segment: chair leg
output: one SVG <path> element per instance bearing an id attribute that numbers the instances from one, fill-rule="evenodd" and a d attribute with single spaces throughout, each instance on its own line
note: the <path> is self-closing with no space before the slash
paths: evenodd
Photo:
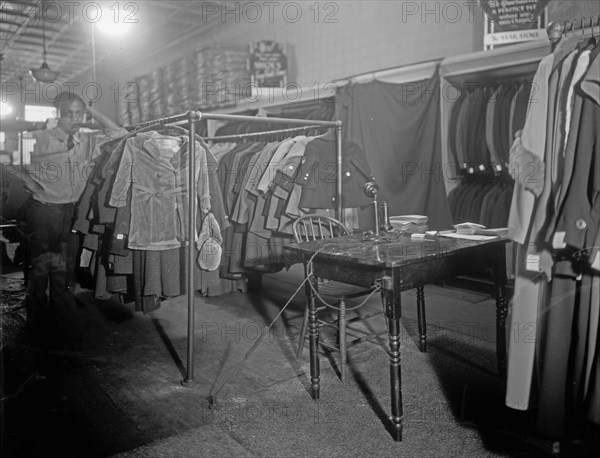
<path id="1" fill-rule="evenodd" d="M 344 300 L 340 300 L 338 304 L 339 305 L 338 318 L 338 332 L 340 355 L 340 370 L 341 378 L 342 382 L 345 382 L 346 376 L 346 309 L 345 307 L 346 305 Z"/>
<path id="2" fill-rule="evenodd" d="M 301 357 L 306 337 L 306 334 L 308 326 L 308 313 L 309 315 L 308 307 L 305 307 L 303 319 L 298 339 L 298 344 L 296 353 L 296 357 Z"/>
<path id="3" fill-rule="evenodd" d="M 425 310 L 424 287 L 419 285 L 417 288 L 417 304 L 418 322 L 418 326 L 420 345 L 420 352 L 427 352 L 426 345 L 426 321 Z"/>

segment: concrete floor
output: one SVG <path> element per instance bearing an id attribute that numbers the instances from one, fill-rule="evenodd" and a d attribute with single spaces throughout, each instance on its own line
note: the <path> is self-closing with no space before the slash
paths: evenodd
<path id="1" fill-rule="evenodd" d="M 133 304 L 95 300 L 89 290 L 78 291 L 91 325 L 82 351 L 62 353 L 9 345 L 3 349 L 4 393 L 2 447 L 2 457 L 73 456 L 183 456 L 476 456 L 546 456 L 550 442 L 539 441 L 531 431 L 531 415 L 504 408 L 504 384 L 495 371 L 495 302 L 485 289 L 478 291 L 450 285 L 425 287 L 429 345 L 427 354 L 417 349 L 415 293 L 403 294 L 402 368 L 405 430 L 402 443 L 394 443 L 387 430 L 390 403 L 388 358 L 384 347 L 368 341 L 349 348 L 348 380 L 344 384 L 338 378 L 337 354 L 321 354 L 322 394 L 320 402 L 311 400 L 307 349 L 300 358 L 294 356 L 305 298 L 300 291 L 252 354 L 247 355 L 264 326 L 271 323 L 303 279 L 299 265 L 286 271 L 264 276 L 261 294 L 234 293 L 218 297 L 195 297 L 194 385 L 185 387 L 180 383 L 186 376 L 187 301 L 185 296 L 164 302 L 161 309 L 145 316 L 133 310 Z M 386 329 L 382 314 L 362 324 L 377 331 Z M 381 311 L 381 299 L 375 295 L 361 311 Z M 588 448 L 563 449 L 561 456 L 586 456 Z M 217 400 L 215 405 L 208 403 L 209 396 Z"/>

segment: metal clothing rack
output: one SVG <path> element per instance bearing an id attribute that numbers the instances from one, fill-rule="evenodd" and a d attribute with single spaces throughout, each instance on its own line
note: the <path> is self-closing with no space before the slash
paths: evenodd
<path id="1" fill-rule="evenodd" d="M 261 137 L 270 135 L 279 134 L 298 132 L 305 131 L 309 131 L 316 128 L 321 128 L 324 127 L 312 124 L 306 126 L 268 131 L 256 132 L 243 133 L 209 137 L 204 137 L 204 141 L 220 141 L 237 140 L 247 138 Z"/>
<path id="2" fill-rule="evenodd" d="M 308 128 L 321 127 L 336 128 L 336 148 L 337 178 L 336 197 L 337 201 L 336 216 L 343 222 L 342 199 L 342 121 L 322 121 L 269 117 L 259 117 L 239 115 L 205 113 L 198 111 L 189 111 L 189 112 L 139 123 L 128 127 L 135 130 L 155 124 L 161 125 L 174 124 L 188 124 L 190 151 L 188 158 L 188 176 L 189 184 L 187 192 L 188 194 L 189 210 L 188 231 L 190 238 L 187 249 L 187 267 L 188 322 L 187 343 L 187 363 L 185 379 L 180 382 L 185 386 L 191 386 L 197 383 L 194 379 L 194 314 L 195 304 L 194 299 L 195 283 L 193 266 L 195 262 L 192 235 L 195 231 L 196 219 L 196 209 L 194 197 L 196 193 L 195 170 L 196 163 L 195 123 L 203 119 L 227 121 L 243 121 L 253 123 L 298 125 Z M 255 136 L 271 134 L 278 131 L 257 132 Z M 240 139 L 240 135 L 248 136 L 251 134 L 240 134 L 232 137 Z M 279 133 L 288 131 L 290 129 L 282 129 Z"/>
<path id="3" fill-rule="evenodd" d="M 551 45 L 552 52 L 564 36 L 571 35 L 579 35 L 583 37 L 588 37 L 594 35 L 594 31 L 598 26 L 598 31 L 600 35 L 600 16 L 598 15 L 586 18 L 582 18 L 559 22 L 553 22 L 549 23 L 546 29 Z"/>

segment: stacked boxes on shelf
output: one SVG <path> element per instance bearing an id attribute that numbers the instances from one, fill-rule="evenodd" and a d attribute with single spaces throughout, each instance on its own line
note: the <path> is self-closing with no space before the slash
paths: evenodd
<path id="1" fill-rule="evenodd" d="M 247 46 L 233 46 L 227 47 L 211 46 L 197 49 L 191 55 L 183 57 L 155 70 L 152 73 L 135 78 L 135 88 L 120 99 L 119 116 L 122 125 L 129 125 L 194 109 L 216 108 L 235 105 L 250 96 L 250 76 L 247 66 L 249 54 Z"/>

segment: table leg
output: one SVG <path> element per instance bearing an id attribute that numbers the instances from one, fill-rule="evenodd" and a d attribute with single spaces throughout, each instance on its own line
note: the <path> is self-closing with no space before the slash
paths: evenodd
<path id="1" fill-rule="evenodd" d="M 311 378 L 311 385 L 313 397 L 316 401 L 320 396 L 320 376 L 319 353 L 319 339 L 318 314 L 316 302 L 316 296 L 312 288 L 308 297 L 308 317 L 309 321 L 308 325 L 309 331 L 310 368 Z M 313 276 L 309 280 L 315 290 L 318 288 L 318 282 Z"/>
<path id="2" fill-rule="evenodd" d="M 345 311 L 346 304 L 345 300 L 340 300 L 338 304 L 340 308 L 338 314 L 338 337 L 339 341 L 338 343 L 340 351 L 340 377 L 342 382 L 345 382 L 346 378 L 346 365 L 347 361 L 346 346 L 346 309 Z"/>
<path id="3" fill-rule="evenodd" d="M 392 289 L 386 289 L 385 285 L 382 291 L 382 295 L 388 320 L 388 324 L 390 355 L 390 377 L 391 399 L 391 408 L 392 436 L 395 441 L 402 441 L 403 415 L 401 380 L 400 330 L 400 317 L 401 313 L 400 294 L 395 295 Z"/>
<path id="4" fill-rule="evenodd" d="M 504 296 L 504 287 L 499 285 L 496 286 L 497 291 L 496 296 L 496 347 L 498 370 L 499 374 L 503 379 L 506 375 L 507 367 L 506 344 L 506 329 L 507 305 Z"/>
<path id="5" fill-rule="evenodd" d="M 426 341 L 426 320 L 425 309 L 424 290 L 424 286 L 417 286 L 417 304 L 418 322 L 418 326 L 420 346 L 420 352 L 427 352 Z"/>

